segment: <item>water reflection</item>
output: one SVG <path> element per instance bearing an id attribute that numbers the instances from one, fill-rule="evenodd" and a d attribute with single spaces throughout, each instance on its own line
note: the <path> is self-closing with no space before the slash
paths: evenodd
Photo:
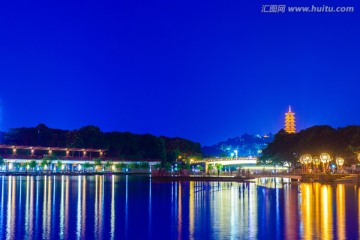
<path id="1" fill-rule="evenodd" d="M 77 200 L 77 216 L 76 233 L 77 239 L 80 239 L 81 235 L 81 224 L 82 212 L 81 203 L 82 195 L 81 197 L 82 192 L 81 187 L 81 180 L 82 176 L 78 176 L 78 187 L 77 191 L 78 195 Z"/>
<path id="2" fill-rule="evenodd" d="M 115 238 L 115 180 L 114 176 L 112 176 L 111 180 L 111 230 L 110 234 L 112 240 L 113 239 Z"/>
<path id="3" fill-rule="evenodd" d="M 117 176 L 45 176 L 7 177 L 1 176 L 0 181 L 0 239 L 122 239 L 127 238 L 144 239 L 232 239 L 254 239 L 265 238 L 288 239 L 357 239 L 360 231 L 360 190 L 358 185 L 345 184 L 293 183 L 279 179 L 262 179 L 255 182 L 237 183 L 190 181 L 192 182 L 159 182 L 147 177 Z"/>
<path id="4" fill-rule="evenodd" d="M 151 236 L 151 230 L 152 220 L 151 222 L 152 216 L 152 179 L 150 175 L 149 182 L 149 194 L 148 211 L 148 235 Z"/>
<path id="5" fill-rule="evenodd" d="M 96 176 L 95 181 L 96 185 L 95 198 L 95 235 L 98 239 L 102 239 L 103 229 L 103 225 L 104 205 L 104 193 L 103 188 L 104 190 L 104 177 L 103 175 L 101 176 Z"/>
<path id="6" fill-rule="evenodd" d="M 339 239 L 344 239 L 346 238 L 345 233 L 346 220 L 345 215 L 345 189 L 344 184 L 338 184 L 336 187 L 336 198 L 337 206 L 336 204 L 337 212 L 337 222 L 338 220 L 337 229 L 337 234 Z"/>
<path id="7" fill-rule="evenodd" d="M 194 217 L 195 219 L 194 212 L 194 203 L 195 187 L 195 183 L 196 182 L 192 181 L 190 183 L 190 187 L 189 198 L 190 196 L 189 203 L 189 219 L 190 223 L 189 224 L 189 228 L 190 238 L 193 238 L 194 230 Z"/>
<path id="8" fill-rule="evenodd" d="M 59 231 L 59 235 L 60 239 L 64 239 L 66 238 L 65 233 L 65 217 L 67 214 L 65 211 L 65 176 L 61 176 L 61 187 L 60 204 L 60 220 Z"/>
<path id="9" fill-rule="evenodd" d="M 9 239 L 14 239 L 15 221 L 15 202 L 16 192 L 15 177 L 11 176 L 9 177 L 8 186 L 8 198 L 7 213 L 6 232 L 6 238 Z"/>
<path id="10" fill-rule="evenodd" d="M 42 234 L 42 238 L 44 239 L 48 239 L 50 238 L 51 230 L 50 223 L 51 225 L 51 209 L 52 195 L 51 190 L 52 192 L 51 183 L 51 177 L 45 176 L 44 179 L 44 183 L 43 190 L 44 188 L 43 195 L 43 211 L 42 218 L 43 216 L 42 223 L 42 230 L 43 230 Z"/>
<path id="11" fill-rule="evenodd" d="M 321 196 L 320 200 L 321 204 L 321 225 L 322 239 L 328 239 L 332 238 L 333 228 L 333 224 L 332 220 L 333 216 L 332 201 L 332 190 L 330 186 L 328 185 L 322 185 L 321 188 Z"/>
<path id="12" fill-rule="evenodd" d="M 0 233 L 4 232 L 3 228 L 4 216 L 5 208 L 4 210 L 5 199 L 4 201 L 5 191 L 5 186 L 4 188 L 5 183 L 4 176 L 2 176 L 1 179 L 1 194 L 0 211 Z M 2 234 L 0 236 L 1 238 Z"/>
<path id="13" fill-rule="evenodd" d="M 182 220 L 182 190 L 182 186 L 181 182 L 176 183 L 179 185 L 178 190 L 178 196 L 179 196 L 177 200 L 178 211 L 177 216 L 177 239 L 181 239 L 182 233 L 182 227 L 183 229 Z"/>
<path id="14" fill-rule="evenodd" d="M 289 239 L 298 239 L 298 223 L 297 225 L 298 212 L 294 205 L 297 206 L 298 204 L 298 186 L 296 185 L 289 184 L 285 187 L 284 194 L 284 204 L 285 208 L 284 212 L 285 226 L 285 231 L 284 235 L 289 237 Z"/>

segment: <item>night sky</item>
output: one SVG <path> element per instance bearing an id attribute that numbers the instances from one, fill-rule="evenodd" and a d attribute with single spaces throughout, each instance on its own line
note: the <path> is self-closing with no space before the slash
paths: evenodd
<path id="1" fill-rule="evenodd" d="M 27 2 L 9 1 L 0 3 L 0 82 L 1 116 L 0 129 L 4 131 L 14 127 L 33 126 L 43 122 L 51 128 L 74 129 L 90 124 L 99 126 L 103 131 L 126 131 L 188 138 L 206 145 L 246 133 L 253 134 L 275 133 L 283 127 L 284 113 L 290 104 L 296 113 L 298 129 L 325 124 L 338 127 L 360 123 L 360 13 L 360 2 L 353 0 L 324 1 L 320 0 L 287 0 L 171 1 L 129 1 L 63 1 Z M 294 6 L 328 5 L 335 6 L 355 6 L 355 13 L 260 13 L 263 4 L 284 4 Z"/>

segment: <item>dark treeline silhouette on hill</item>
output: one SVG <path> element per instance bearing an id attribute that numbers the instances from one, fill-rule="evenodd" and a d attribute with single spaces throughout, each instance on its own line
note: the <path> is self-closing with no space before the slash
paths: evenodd
<path id="1" fill-rule="evenodd" d="M 164 162 L 173 162 L 181 155 L 182 158 L 195 157 L 199 158 L 202 157 L 201 147 L 200 143 L 196 143 L 186 139 L 180 138 L 158 137 L 148 134 L 135 134 L 128 132 L 102 132 L 97 126 L 86 126 L 76 130 L 65 130 L 49 128 L 45 124 L 40 124 L 36 127 L 24 128 L 26 127 L 10 129 L 8 132 L 3 133 L 4 137 L 4 144 L 31 146 L 57 147 L 80 148 L 88 148 L 107 149 L 106 154 L 107 157 L 135 159 L 133 158 L 150 159 L 158 159 Z"/>
<path id="2" fill-rule="evenodd" d="M 263 154 L 260 159 L 262 163 L 270 160 L 271 164 L 279 164 L 281 165 L 286 162 L 296 163 L 302 154 L 310 154 L 313 156 L 318 156 L 322 153 L 325 152 L 330 154 L 334 160 L 338 156 L 344 157 L 346 165 L 357 163 L 357 153 L 360 152 L 360 126 L 349 126 L 335 129 L 329 126 L 315 126 L 306 129 L 294 134 L 287 134 L 284 130 L 280 130 L 275 136 L 274 141 L 268 144 L 267 148 L 263 149 Z"/>

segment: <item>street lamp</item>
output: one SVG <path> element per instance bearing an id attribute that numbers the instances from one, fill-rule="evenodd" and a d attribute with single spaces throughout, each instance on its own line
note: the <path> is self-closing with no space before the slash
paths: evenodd
<path id="1" fill-rule="evenodd" d="M 323 164 L 323 172 L 325 172 L 326 166 L 328 163 L 329 162 L 331 161 L 331 158 L 329 154 L 327 153 L 323 153 L 321 154 L 320 155 L 320 160 Z"/>
<path id="2" fill-rule="evenodd" d="M 320 164 L 320 160 L 319 157 L 314 157 L 313 160 L 313 162 L 315 166 L 316 172 L 318 169 L 318 165 Z"/>
<path id="3" fill-rule="evenodd" d="M 344 163 L 344 159 L 341 157 L 337 157 L 336 159 L 336 163 L 338 166 L 338 170 L 341 170 Z"/>
<path id="4" fill-rule="evenodd" d="M 310 164 L 312 161 L 312 156 L 308 154 L 304 154 L 306 155 L 302 155 L 300 158 L 300 162 L 301 164 L 305 165 L 305 171 L 307 171 L 307 164 Z"/>

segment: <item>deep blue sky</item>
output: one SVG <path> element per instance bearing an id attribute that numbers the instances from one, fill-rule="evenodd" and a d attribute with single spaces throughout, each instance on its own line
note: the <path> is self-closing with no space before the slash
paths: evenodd
<path id="1" fill-rule="evenodd" d="M 246 133 L 275 133 L 282 128 L 284 113 L 290 104 L 296 113 L 299 129 L 321 124 L 326 124 L 336 127 L 360 123 L 360 2 L 353 0 L 330 1 L 314 0 L 284 0 L 174 1 L 129 1 L 89 2 L 69 1 L 23 2 L 9 1 L 0 3 L 0 68 L 1 130 L 24 126 L 36 126 L 39 122 L 55 128 L 73 129 L 90 124 L 98 125 L 103 131 L 117 130 L 188 138 L 206 145 Z M 297 13 L 269 14 L 260 13 L 261 6 L 266 3 L 305 6 L 316 4 L 355 6 L 355 13 Z"/>

